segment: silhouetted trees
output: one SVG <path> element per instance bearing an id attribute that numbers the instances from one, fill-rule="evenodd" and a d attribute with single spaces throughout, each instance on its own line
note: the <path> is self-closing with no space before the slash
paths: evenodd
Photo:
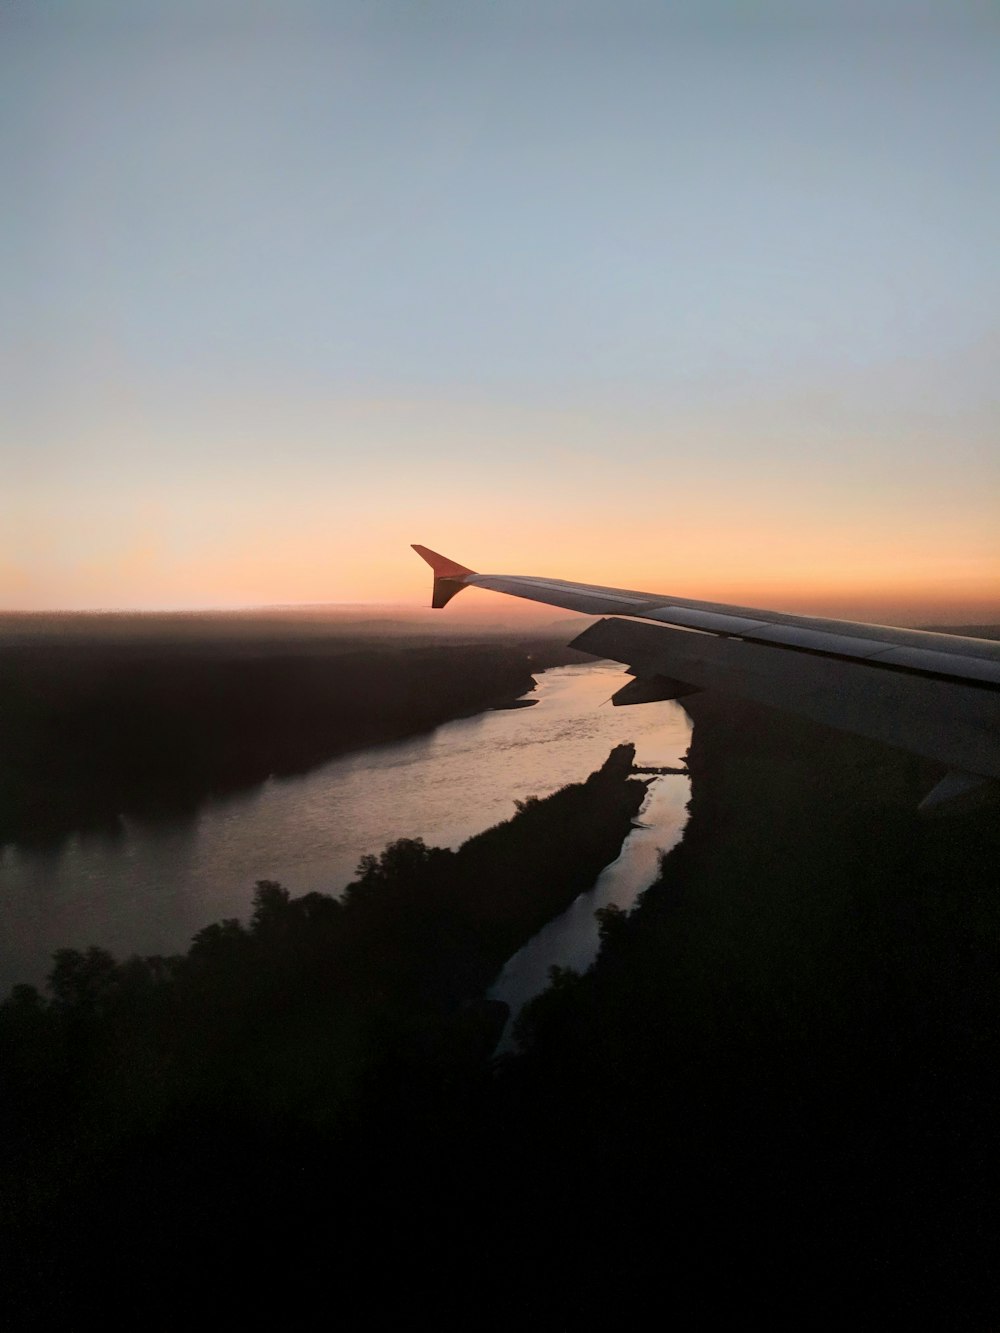
<path id="1" fill-rule="evenodd" d="M 114 1219 L 131 1209 L 136 1180 L 145 1180 L 155 1243 L 192 1226 L 191 1214 L 221 1208 L 226 1227 L 245 1238 L 244 1222 L 262 1219 L 263 1198 L 276 1189 L 284 1207 L 319 1208 L 312 1184 L 303 1184 L 301 1150 L 317 1155 L 323 1180 L 360 1227 L 368 1211 L 364 1187 L 393 1166 L 397 1191 L 423 1152 L 448 1156 L 443 1134 L 464 1142 L 490 1084 L 490 1058 L 506 1019 L 506 1006 L 482 998 L 508 955 L 593 880 L 618 851 L 644 796 L 644 784 L 630 777 L 633 749 L 620 746 L 596 774 L 524 809 L 454 852 L 405 838 L 361 860 L 356 878 L 339 900 L 316 892 L 296 898 L 274 880 L 256 883 L 248 922 L 222 920 L 199 930 L 186 955 L 115 960 L 104 949 L 61 950 L 55 955 L 45 998 L 32 987 L 17 987 L 0 1009 L 4 1077 L 0 1087 L 0 1155 L 24 1272 L 32 1269 L 32 1245 L 46 1244 L 72 1276 L 61 1275 L 79 1300 L 103 1247 L 133 1246 Z M 105 1218 L 81 1237 L 74 1228 L 82 1207 Z M 274 1181 L 269 1163 L 291 1154 L 291 1181 Z M 131 1251 L 140 1268 L 151 1260 Z M 209 1243 L 199 1223 L 192 1234 Z"/>
<path id="2" fill-rule="evenodd" d="M 691 815 L 683 840 L 664 861 L 662 878 L 629 914 L 600 912 L 601 954 L 585 976 L 556 973 L 553 986 L 524 1010 L 517 1030 L 525 1055 L 504 1065 L 496 1094 L 507 1142 L 515 1142 L 520 1181 L 561 1201 L 560 1279 L 582 1316 L 600 1310 L 626 1320 L 630 1292 L 664 1289 L 682 1324 L 754 1309 L 791 1322 L 924 1323 L 990 1328 L 1000 1303 L 992 1254 L 998 1238 L 996 1115 L 1000 1082 L 1000 832 L 995 808 L 924 820 L 915 807 L 941 774 L 919 759 L 738 701 L 704 694 L 684 703 L 693 716 Z M 524 1251 L 546 1244 L 548 1226 L 526 1224 Z M 592 1267 L 590 1241 L 599 1233 L 601 1265 Z"/>
<path id="3" fill-rule="evenodd" d="M 588 782 L 536 803 L 452 853 L 404 840 L 365 860 L 342 900 L 259 883 L 248 922 L 222 921 L 199 932 L 186 956 L 109 965 L 100 951 L 59 955 L 51 997 L 19 987 L 0 1009 L 5 1072 L 0 1099 L 12 1281 L 24 1309 L 100 1309 L 114 1276 L 120 1293 L 156 1291 L 163 1324 L 190 1310 L 189 1273 L 210 1269 L 228 1317 L 286 1320 L 322 1307 L 351 1327 L 401 1323 L 418 1306 L 437 1326 L 642 1326 L 652 1309 L 683 1326 L 751 1319 L 800 1325 L 991 1327 L 995 1323 L 996 1147 L 1000 832 L 993 811 L 923 822 L 914 807 L 938 775 L 922 761 L 763 710 L 706 695 L 691 698 L 693 797 L 688 831 L 634 911 L 602 910 L 600 960 L 585 974 L 554 968 L 551 987 L 522 1013 L 519 1055 L 490 1060 L 504 1014 L 481 996 L 511 947 L 591 880 L 642 798 L 623 751 Z"/>

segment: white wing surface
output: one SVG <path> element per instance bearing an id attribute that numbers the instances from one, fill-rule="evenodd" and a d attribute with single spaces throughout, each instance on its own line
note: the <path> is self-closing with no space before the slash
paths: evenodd
<path id="1" fill-rule="evenodd" d="M 480 574 L 417 544 L 414 548 L 434 571 L 433 607 L 442 607 L 465 586 L 475 586 L 591 615 L 607 616 L 574 640 L 572 647 L 626 664 L 637 679 L 614 697 L 619 704 L 678 697 L 699 689 L 717 689 L 911 751 L 945 765 L 950 771 L 922 805 L 925 809 L 985 781 L 1000 779 L 1000 642 L 855 622 L 831 620 L 530 576 Z"/>

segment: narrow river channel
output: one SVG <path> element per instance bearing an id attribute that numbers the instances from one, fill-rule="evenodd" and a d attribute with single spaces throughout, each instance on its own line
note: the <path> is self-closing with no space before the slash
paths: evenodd
<path id="1" fill-rule="evenodd" d="M 689 743 L 690 721 L 678 705 L 668 702 L 615 710 L 605 701 L 627 678 L 615 663 L 553 668 L 538 675 L 533 707 L 489 712 L 443 725 L 430 734 L 349 754 L 302 775 L 271 780 L 250 791 L 207 801 L 192 817 L 157 823 L 123 822 L 118 832 L 74 836 L 49 849 L 0 848 L 0 910 L 5 924 L 0 943 L 0 991 L 18 981 L 42 981 L 55 948 L 100 945 L 119 955 L 183 952 L 195 931 L 222 917 L 246 917 L 255 880 L 278 879 L 294 894 L 315 890 L 337 894 L 352 880 L 359 858 L 400 837 L 422 837 L 430 845 L 451 846 L 514 814 L 514 801 L 530 795 L 544 796 L 571 782 L 581 781 L 603 762 L 614 745 L 631 740 L 636 746 L 638 764 L 676 766 Z M 688 779 L 668 776 L 653 780 L 638 830 L 628 838 L 622 856 L 576 904 L 511 963 L 498 984 L 498 995 L 516 1005 L 545 984 L 548 963 L 582 966 L 597 940 L 592 911 L 611 900 L 627 907 L 656 874 L 656 849 L 675 843 L 684 824 Z"/>

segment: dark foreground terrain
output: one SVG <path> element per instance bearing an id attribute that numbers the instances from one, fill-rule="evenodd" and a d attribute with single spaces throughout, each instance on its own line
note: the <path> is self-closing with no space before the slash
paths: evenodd
<path id="1" fill-rule="evenodd" d="M 932 764 L 734 700 L 702 695 L 684 701 L 693 719 L 691 817 L 683 841 L 665 861 L 663 877 L 628 918 L 605 919 L 600 964 L 582 979 L 568 978 L 536 1002 L 521 1024 L 529 1052 L 499 1083 L 509 1125 L 520 1116 L 536 1156 L 530 1174 L 542 1196 L 563 1200 L 573 1220 L 563 1234 L 561 1281 L 586 1302 L 631 1308 L 632 1293 L 662 1291 L 665 1311 L 697 1324 L 715 1312 L 741 1317 L 750 1311 L 799 1326 L 992 1328 L 997 1323 L 997 1121 L 1000 1060 L 1000 820 L 996 805 L 924 820 L 914 807 L 941 774 Z M 597 1273 L 585 1261 L 584 1236 L 601 1230 L 601 1263 Z"/>
<path id="2" fill-rule="evenodd" d="M 402 840 L 361 861 L 358 878 L 340 901 L 315 892 L 293 900 L 278 883 L 259 882 L 248 927 L 229 919 L 204 928 L 185 956 L 117 961 L 101 949 L 57 952 L 45 999 L 29 986 L 17 987 L 0 1010 L 0 1154 L 8 1302 L 15 1323 L 88 1322 L 114 1285 L 123 1322 L 159 1327 L 179 1316 L 204 1261 L 221 1246 L 229 1262 L 257 1263 L 256 1245 L 272 1232 L 269 1263 L 293 1264 L 296 1247 L 315 1241 L 348 1251 L 367 1228 L 361 1217 L 375 1200 L 371 1183 L 429 1134 L 440 1152 L 448 1125 L 457 1151 L 489 1087 L 490 1057 L 505 1023 L 507 1007 L 484 996 L 506 959 L 615 859 L 645 796 L 645 784 L 631 776 L 634 749 L 623 745 L 586 782 L 522 804 L 516 817 L 469 840 L 456 853 Z M 279 1298 L 266 1277 L 256 1288 L 262 1303 Z M 151 1289 L 158 1291 L 156 1310 L 145 1307 Z M 227 1296 L 239 1310 L 247 1290 Z M 175 1263 L 186 1273 L 177 1286 Z"/>
<path id="3" fill-rule="evenodd" d="M 687 834 L 634 914 L 602 913 L 602 957 L 583 979 L 567 972 L 522 1016 L 520 1057 L 491 1058 L 502 1015 L 481 997 L 492 972 L 530 923 L 556 911 L 621 836 L 635 798 L 620 757 L 588 788 L 567 789 L 451 855 L 404 842 L 369 863 L 342 908 L 317 895 L 289 902 L 278 885 L 259 885 L 249 929 L 225 922 L 200 933 L 186 959 L 117 965 L 99 953 L 58 957 L 49 1004 L 21 991 L 4 1007 L 7 1290 L 19 1324 L 114 1322 L 159 1327 L 228 1317 L 380 1328 L 414 1321 L 459 1328 L 760 1324 L 789 1327 L 995 1327 L 1000 822 L 994 807 L 921 820 L 914 807 L 940 774 L 918 760 L 767 711 L 708 696 L 691 698 L 693 801 Z"/>

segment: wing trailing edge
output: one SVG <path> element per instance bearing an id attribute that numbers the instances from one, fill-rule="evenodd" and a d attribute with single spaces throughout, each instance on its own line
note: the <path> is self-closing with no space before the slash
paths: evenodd
<path id="1" fill-rule="evenodd" d="M 949 806 L 974 788 L 1000 789 L 1000 644 L 994 641 L 896 627 L 832 620 L 533 576 L 481 574 L 425 547 L 413 546 L 434 571 L 433 607 L 442 607 L 468 585 L 609 619 L 600 620 L 573 642 L 572 647 L 626 664 L 637 679 L 617 693 L 618 705 L 670 698 L 701 689 L 717 689 L 916 753 L 941 764 L 951 774 L 929 796 L 924 809 Z"/>

